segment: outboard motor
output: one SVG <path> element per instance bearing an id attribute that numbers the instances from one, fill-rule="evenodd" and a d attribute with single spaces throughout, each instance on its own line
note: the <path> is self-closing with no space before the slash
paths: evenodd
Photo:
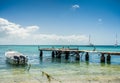
<path id="1" fill-rule="evenodd" d="M 18 56 L 14 56 L 14 60 L 15 59 L 17 64 L 19 64 L 19 57 Z"/>
<path id="2" fill-rule="evenodd" d="M 24 56 L 20 56 L 20 58 L 23 64 L 24 63 L 25 65 L 25 57 Z"/>

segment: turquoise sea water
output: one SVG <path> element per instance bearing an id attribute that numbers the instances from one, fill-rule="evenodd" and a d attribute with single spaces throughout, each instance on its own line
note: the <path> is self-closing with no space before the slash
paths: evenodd
<path id="1" fill-rule="evenodd" d="M 68 61 L 64 59 L 64 55 L 60 58 L 62 59 L 54 59 L 54 61 L 51 57 L 51 52 L 44 52 L 43 55 L 44 53 L 43 59 L 40 59 L 39 55 L 38 46 L 39 45 L 0 45 L 0 83 L 31 83 L 35 82 L 36 83 L 47 83 L 48 81 L 48 79 L 46 77 L 42 77 L 41 71 L 43 71 L 49 74 L 54 78 L 56 78 L 52 80 L 56 83 L 60 81 L 61 81 L 64 83 L 84 83 L 88 82 L 107 83 L 120 83 L 120 56 L 111 56 L 111 64 L 106 64 L 108 63 L 102 64 L 100 62 L 100 54 L 94 53 L 89 53 L 90 57 L 89 63 L 84 60 L 84 53 L 80 61 L 75 61 L 74 56 L 71 56 Z M 10 49 L 21 52 L 22 53 L 27 56 L 28 56 L 29 60 L 29 62 L 27 63 L 31 64 L 31 67 L 28 73 L 26 70 L 28 66 L 16 66 L 6 63 L 6 59 L 4 55 L 4 53 L 9 49 Z M 107 51 L 120 52 L 120 46 L 117 47 L 113 46 L 95 46 L 97 51 Z M 71 45 L 70 48 L 74 48 L 79 47 L 80 50 L 92 50 L 95 48 L 88 46 L 83 46 Z M 53 47 L 53 46 L 45 45 L 40 45 L 39 47 L 42 48 L 49 48 Z M 64 46 L 58 45 L 54 46 L 55 47 L 57 48 L 61 48 Z M 68 47 L 67 45 L 64 47 Z M 55 80 L 56 79 L 58 80 Z M 83 81 L 80 81 L 81 80 Z"/>

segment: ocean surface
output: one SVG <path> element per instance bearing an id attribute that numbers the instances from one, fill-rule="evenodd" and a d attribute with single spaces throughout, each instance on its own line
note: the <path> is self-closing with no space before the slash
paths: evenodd
<path id="1" fill-rule="evenodd" d="M 47 51 L 48 52 L 43 52 L 43 56 L 42 60 L 39 56 L 39 52 L 38 47 L 41 48 L 50 48 L 54 46 L 56 48 L 62 48 L 63 46 L 61 45 L 19 45 L 0 45 L 0 83 L 42 83 L 49 83 L 51 80 L 51 83 L 120 83 L 120 56 L 111 56 L 111 62 L 110 64 L 104 63 L 106 64 L 100 63 L 100 56 L 102 56 L 98 53 L 89 53 L 90 57 L 90 58 L 89 62 L 86 62 L 85 59 L 84 54 L 81 55 L 83 55 L 80 59 L 80 61 L 76 61 L 74 56 L 71 55 L 68 60 L 65 60 L 64 55 L 62 55 L 61 59 L 54 59 L 54 61 L 51 57 L 51 52 Z M 22 66 L 17 66 L 9 64 L 6 61 L 5 55 L 4 55 L 7 50 L 8 50 L 10 49 L 21 52 L 22 53 L 27 56 L 28 56 L 28 65 Z M 100 45 L 102 46 L 95 46 L 97 52 L 98 51 L 107 51 L 120 52 L 120 46 L 116 46 L 118 47 L 108 45 L 104 46 Z M 81 50 L 92 50 L 95 48 L 93 47 L 81 45 L 71 45 L 69 46 L 70 48 L 74 48 L 78 47 L 80 51 Z M 66 45 L 63 47 L 69 47 Z M 30 68 L 28 71 L 28 67 L 30 66 Z M 42 74 L 44 73 L 45 75 L 43 76 Z"/>

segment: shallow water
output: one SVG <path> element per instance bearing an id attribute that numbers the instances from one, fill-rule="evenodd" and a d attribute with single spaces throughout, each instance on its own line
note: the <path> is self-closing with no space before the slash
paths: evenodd
<path id="1" fill-rule="evenodd" d="M 102 64 L 100 62 L 100 56 L 101 55 L 97 54 L 90 53 L 90 58 L 89 62 L 86 62 L 84 59 L 84 55 L 79 62 L 74 60 L 74 56 L 71 56 L 69 60 L 65 60 L 63 55 L 61 59 L 52 59 L 51 56 L 51 52 L 44 52 L 44 56 L 43 59 L 40 59 L 39 56 L 38 46 L 0 46 L 0 83 L 49 83 L 49 80 L 45 74 L 43 77 L 42 72 L 43 72 L 47 73 L 50 77 L 51 83 L 91 83 L 120 83 L 120 56 L 112 56 L 111 63 L 112 64 L 106 64 L 108 63 Z M 12 49 L 21 52 L 29 57 L 29 64 L 31 64 L 31 67 L 29 71 L 27 69 L 29 65 L 23 66 L 16 66 L 6 63 L 4 55 L 5 51 L 9 50 L 7 49 Z M 120 47 L 114 48 L 116 47 L 110 46 L 96 46 L 97 50 L 110 51 L 119 51 L 120 49 Z M 81 49 L 87 49 L 92 50 L 93 48 L 94 47 L 90 47 L 82 46 L 78 48 Z M 43 47 L 51 47 L 49 46 L 40 46 Z M 55 47 L 59 47 L 61 46 L 57 46 Z"/>

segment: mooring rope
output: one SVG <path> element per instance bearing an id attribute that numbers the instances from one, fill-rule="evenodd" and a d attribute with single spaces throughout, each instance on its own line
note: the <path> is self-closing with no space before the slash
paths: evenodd
<path id="1" fill-rule="evenodd" d="M 42 76 L 44 76 L 45 75 L 50 83 L 52 78 L 54 80 L 55 80 L 61 83 L 63 82 L 61 81 L 57 79 L 56 79 L 47 73 L 43 71 L 39 70 L 42 72 Z"/>
<path id="2" fill-rule="evenodd" d="M 61 81 L 56 79 L 47 73 L 41 70 L 39 71 L 42 72 L 42 76 L 44 76 L 44 74 L 47 78 L 49 83 L 50 83 L 52 79 L 57 81 L 61 83 L 63 82 Z M 29 71 L 31 68 L 31 64 L 28 64 L 27 68 L 25 70 L 29 72 Z M 33 78 L 40 82 L 41 82 L 38 78 L 34 77 L 31 75 Z"/>

